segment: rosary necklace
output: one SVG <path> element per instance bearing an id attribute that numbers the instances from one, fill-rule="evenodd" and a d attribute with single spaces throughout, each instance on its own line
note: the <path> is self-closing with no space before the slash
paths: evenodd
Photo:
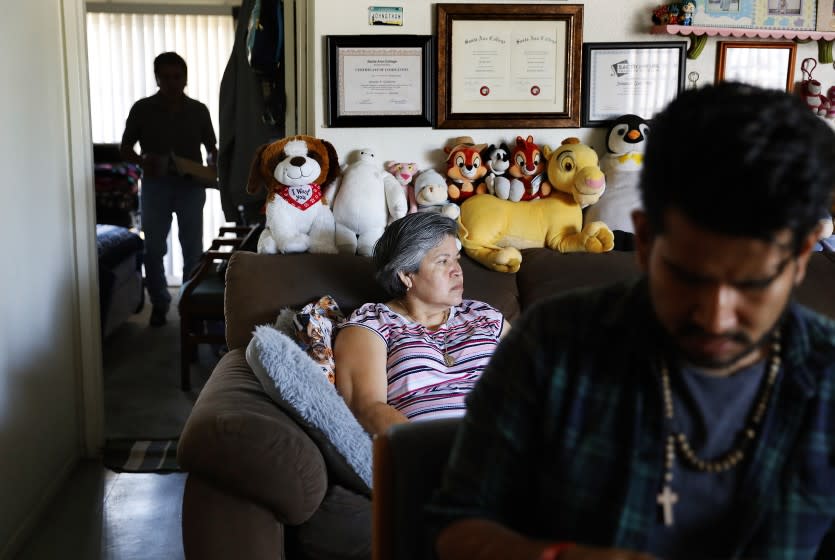
<path id="1" fill-rule="evenodd" d="M 743 431 L 739 442 L 731 449 L 717 459 L 707 460 L 698 457 L 693 450 L 687 437 L 682 431 L 674 432 L 674 407 L 670 386 L 669 371 L 665 361 L 661 361 L 661 377 L 665 416 L 670 429 L 666 444 L 664 484 L 662 490 L 657 496 L 657 502 L 662 509 L 664 524 L 669 527 L 674 524 L 673 507 L 678 501 L 678 496 L 672 489 L 674 461 L 677 453 L 691 467 L 701 472 L 720 473 L 734 468 L 745 458 L 745 454 L 756 436 L 758 428 L 763 418 L 781 365 L 780 352 L 780 333 L 776 331 L 772 340 L 768 370 L 752 414 L 747 425 Z"/>
<path id="2" fill-rule="evenodd" d="M 447 328 L 444 332 L 442 354 L 444 362 L 447 367 L 452 367 L 455 363 L 455 358 L 448 350 L 448 339 L 449 331 Z M 402 307 L 405 312 L 405 317 L 411 321 L 416 323 L 423 324 L 414 319 L 411 315 L 404 301 L 398 300 L 398 304 Z M 447 310 L 443 323 L 446 323 L 449 317 L 449 310 Z"/>

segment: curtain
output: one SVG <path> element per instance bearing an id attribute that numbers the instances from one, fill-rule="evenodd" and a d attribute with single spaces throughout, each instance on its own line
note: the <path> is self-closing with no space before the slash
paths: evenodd
<path id="1" fill-rule="evenodd" d="M 175 51 L 185 59 L 188 66 L 188 83 L 185 94 L 206 104 L 209 109 L 216 137 L 218 133 L 219 84 L 234 41 L 234 24 L 232 16 L 193 14 L 148 14 L 88 12 L 87 21 L 92 136 L 95 143 L 119 143 L 131 105 L 139 99 L 156 93 L 157 89 L 153 72 L 153 59 L 162 52 Z M 207 200 L 204 209 L 204 248 L 208 246 L 224 222 L 218 189 L 207 189 Z M 179 244 L 175 216 L 168 242 L 168 253 L 165 260 L 166 274 L 170 285 L 177 285 L 181 282 L 182 256 Z"/>

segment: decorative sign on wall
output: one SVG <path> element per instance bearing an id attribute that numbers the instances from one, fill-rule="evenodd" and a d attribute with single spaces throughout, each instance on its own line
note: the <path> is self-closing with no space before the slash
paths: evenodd
<path id="1" fill-rule="evenodd" d="M 403 26 L 403 7 L 369 6 L 369 25 L 398 26 Z"/>

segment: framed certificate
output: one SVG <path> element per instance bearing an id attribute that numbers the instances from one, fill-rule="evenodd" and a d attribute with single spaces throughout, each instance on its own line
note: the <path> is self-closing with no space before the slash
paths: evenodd
<path id="1" fill-rule="evenodd" d="M 440 4 L 436 5 L 437 37 L 437 128 L 552 128 L 579 126 L 579 101 L 583 6 L 578 4 L 565 5 L 527 4 Z"/>
<path id="2" fill-rule="evenodd" d="M 586 43 L 583 48 L 583 82 L 582 127 L 598 127 L 607 126 L 609 121 L 624 114 L 636 114 L 648 120 L 667 105 L 683 89 L 686 49 L 686 42 L 682 41 L 666 42 L 604 43 Z"/>
<path id="3" fill-rule="evenodd" d="M 431 36 L 403 35 L 364 35 L 360 36 L 326 36 L 326 45 L 328 56 L 328 127 L 385 127 L 432 126 L 432 77 Z"/>
<path id="4" fill-rule="evenodd" d="M 794 84 L 794 73 L 797 45 L 793 42 L 747 42 L 719 41 L 717 51 L 717 60 L 715 81 L 734 81 L 765 88 L 792 91 Z"/>

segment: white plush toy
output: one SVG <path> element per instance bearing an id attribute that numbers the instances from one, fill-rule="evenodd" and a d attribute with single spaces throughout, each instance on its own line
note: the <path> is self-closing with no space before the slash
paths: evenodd
<path id="1" fill-rule="evenodd" d="M 460 207 L 449 201 L 446 180 L 444 176 L 434 169 L 428 169 L 421 172 L 415 179 L 415 196 L 418 212 L 436 212 L 455 220 L 460 216 Z"/>
<path id="2" fill-rule="evenodd" d="M 605 175 L 606 191 L 597 203 L 587 208 L 586 221 L 602 221 L 613 231 L 617 230 L 632 233 L 634 229 L 631 216 L 633 210 L 641 207 L 639 184 L 640 176 L 643 165 L 643 155 L 646 145 L 646 138 L 650 131 L 650 125 L 642 118 L 632 113 L 616 118 L 610 126 L 606 137 L 607 153 L 600 158 L 600 166 Z"/>
<path id="3" fill-rule="evenodd" d="M 257 249 L 259 253 L 292 253 L 308 251 L 312 253 L 336 253 L 334 217 L 322 193 L 339 172 L 338 158 L 335 150 L 329 142 L 309 136 L 299 135 L 285 138 L 258 148 L 253 160 L 246 189 L 253 195 L 262 187 L 267 190 L 266 217 L 266 226 L 259 239 Z"/>
<path id="4" fill-rule="evenodd" d="M 408 200 L 403 188 L 393 175 L 383 169 L 382 162 L 378 162 L 373 151 L 367 148 L 360 150 L 358 160 L 351 164 L 343 166 L 341 179 L 337 181 L 332 207 L 336 225 L 336 244 L 340 253 L 357 254 L 371 256 L 376 242 L 381 236 L 387 224 L 407 214 Z"/>

